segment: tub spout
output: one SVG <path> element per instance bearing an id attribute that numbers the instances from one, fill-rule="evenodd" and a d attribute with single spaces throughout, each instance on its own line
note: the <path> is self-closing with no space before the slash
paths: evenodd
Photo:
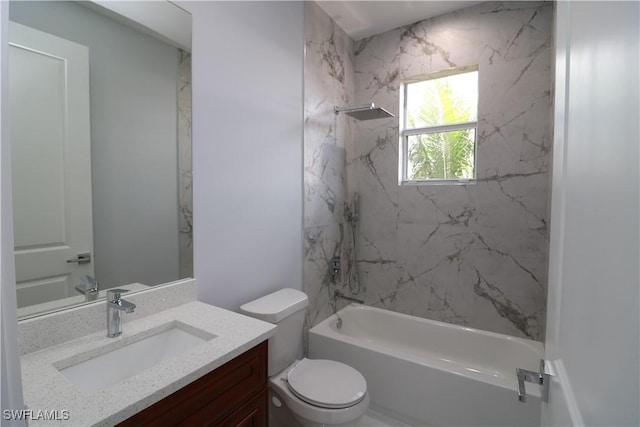
<path id="1" fill-rule="evenodd" d="M 334 300 L 341 299 L 342 299 L 360 304 L 364 304 L 364 301 L 348 296 L 344 295 L 343 293 L 338 290 L 336 290 L 334 294 Z"/>

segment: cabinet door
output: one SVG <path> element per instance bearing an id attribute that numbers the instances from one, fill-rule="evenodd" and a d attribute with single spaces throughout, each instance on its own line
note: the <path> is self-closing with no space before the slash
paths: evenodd
<path id="1" fill-rule="evenodd" d="M 268 427 L 268 392 L 266 386 L 262 391 L 235 408 L 232 413 L 221 419 L 220 416 L 221 408 L 214 402 L 185 418 L 181 422 L 171 425 L 177 427 Z"/>
<path id="2" fill-rule="evenodd" d="M 256 396 L 220 423 L 220 427 L 267 427 L 268 423 L 268 393 L 266 389 L 264 392 Z"/>

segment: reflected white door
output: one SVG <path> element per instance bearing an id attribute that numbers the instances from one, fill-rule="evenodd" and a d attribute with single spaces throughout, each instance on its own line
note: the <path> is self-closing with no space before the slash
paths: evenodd
<path id="1" fill-rule="evenodd" d="M 546 426 L 640 426 L 639 319 L 640 196 L 639 167 L 640 145 L 638 124 L 640 97 L 639 75 L 640 5 L 636 2 L 573 2 L 561 1 L 556 3 L 556 85 L 549 284 L 546 338 L 546 358 L 553 372 L 549 400 L 542 408 L 542 424 Z"/>
<path id="2" fill-rule="evenodd" d="M 16 23 L 10 22 L 9 33 L 9 91 L 10 127 L 16 271 L 18 306 L 31 305 L 77 294 L 73 289 L 84 275 L 93 275 L 93 262 L 74 262 L 80 253 L 92 255 L 93 245 L 91 192 L 89 75 L 88 48 L 61 38 Z"/>

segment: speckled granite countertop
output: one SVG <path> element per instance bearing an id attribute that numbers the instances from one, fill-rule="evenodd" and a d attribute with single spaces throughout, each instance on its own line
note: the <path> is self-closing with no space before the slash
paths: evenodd
<path id="1" fill-rule="evenodd" d="M 124 324 L 122 336 L 115 338 L 106 338 L 106 330 L 22 356 L 21 363 L 25 404 L 36 416 L 38 411 L 56 411 L 57 418 L 69 418 L 65 420 L 30 420 L 28 426 L 112 426 L 126 419 L 220 366 L 271 336 L 276 326 L 200 302 L 194 301 Z M 57 370 L 86 360 L 90 354 L 96 356 L 104 353 L 105 346 L 112 350 L 152 335 L 177 323 L 186 330 L 194 328 L 216 337 L 181 354 L 152 366 L 113 386 L 92 394 L 83 394 Z"/>

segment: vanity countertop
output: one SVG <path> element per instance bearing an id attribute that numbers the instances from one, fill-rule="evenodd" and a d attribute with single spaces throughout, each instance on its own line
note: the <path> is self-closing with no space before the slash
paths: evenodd
<path id="1" fill-rule="evenodd" d="M 197 301 L 193 301 L 143 318 L 124 323 L 122 336 L 107 339 L 105 330 L 35 352 L 23 355 L 21 361 L 24 398 L 27 409 L 32 411 L 29 426 L 112 426 L 128 418 L 220 366 L 273 335 L 276 329 L 274 325 Z M 154 334 L 161 328 L 177 322 L 184 327 L 196 329 L 216 337 L 179 355 L 149 367 L 113 386 L 92 394 L 86 394 L 79 391 L 58 369 L 69 366 L 87 359 L 86 355 L 109 346 L 114 350 L 129 343 Z"/>

